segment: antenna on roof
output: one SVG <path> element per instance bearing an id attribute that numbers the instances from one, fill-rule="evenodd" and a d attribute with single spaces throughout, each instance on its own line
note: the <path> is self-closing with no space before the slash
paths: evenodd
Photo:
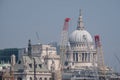
<path id="1" fill-rule="evenodd" d="M 82 10 L 80 8 L 79 12 L 79 16 L 82 16 Z"/>
<path id="2" fill-rule="evenodd" d="M 38 42 L 39 45 L 40 43 L 40 41 L 38 33 L 36 31 L 36 35 Z"/>

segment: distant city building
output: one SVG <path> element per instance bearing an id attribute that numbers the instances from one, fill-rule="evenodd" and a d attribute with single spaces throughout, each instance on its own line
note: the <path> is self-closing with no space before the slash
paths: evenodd
<path id="1" fill-rule="evenodd" d="M 2 71 L 6 69 L 10 69 L 11 65 L 10 63 L 3 63 L 5 64 L 0 64 L 0 71 Z"/>
<path id="2" fill-rule="evenodd" d="M 19 49 L 15 48 L 11 49 L 6 49 L 0 50 L 0 59 L 1 63 L 0 68 L 0 80 L 2 79 L 3 80 L 120 80 L 120 75 L 119 73 L 115 73 L 112 69 L 103 64 L 104 62 L 103 56 L 98 53 L 98 49 L 100 49 L 101 54 L 102 52 L 102 50 L 100 48 L 100 44 L 98 41 L 97 44 L 99 44 L 99 48 L 96 47 L 98 46 L 94 44 L 94 41 L 90 33 L 86 30 L 84 26 L 82 17 L 81 12 L 78 20 L 78 24 L 76 30 L 73 31 L 69 36 L 67 44 L 61 46 L 61 45 L 58 46 L 56 42 L 52 42 L 52 43 L 46 45 L 44 44 L 38 44 L 32 45 L 30 40 L 29 40 L 27 48 L 23 48 Z M 96 36 L 96 40 L 99 40 L 99 36 Z M 64 56 L 62 55 L 60 54 L 64 54 Z M 60 55 L 57 54 L 59 53 Z M 100 55 L 99 57 L 97 56 Z M 9 64 L 4 64 L 7 63 Z"/>
<path id="3" fill-rule="evenodd" d="M 63 69 L 62 76 L 62 80 L 112 80 L 110 79 L 114 80 L 117 80 L 119 78 L 116 74 L 112 73 L 112 71 L 108 66 L 107 68 L 105 64 L 104 66 L 104 61 L 103 56 L 99 53 L 97 51 L 98 48 L 95 47 L 93 39 L 90 33 L 86 30 L 84 26 L 82 16 L 80 11 L 80 15 L 78 19 L 78 24 L 76 30 L 75 30 L 70 34 L 68 44 L 65 48 L 66 49 L 65 56 L 62 58 L 65 58 L 65 62 L 64 62 L 65 64 L 61 67 L 65 67 Z M 100 66 L 98 64 L 98 58 L 101 58 L 99 62 L 100 62 L 99 64 L 101 65 L 102 63 L 102 66 Z M 99 36 L 97 36 L 98 41 L 99 40 Z M 102 51 L 99 47 L 100 51 L 101 53 Z M 112 75 L 116 75 L 116 77 L 114 76 Z M 100 44 L 99 41 L 98 44 Z M 100 57 L 97 56 L 100 55 Z M 62 54 L 61 52 L 60 54 Z"/>
<path id="4" fill-rule="evenodd" d="M 1 65 L 3 63 L 10 63 L 11 59 L 11 56 L 14 54 L 16 57 L 16 62 L 18 59 L 19 53 L 19 49 L 17 48 L 10 48 L 6 49 L 1 49 L 0 52 L 0 61 Z"/>
<path id="5" fill-rule="evenodd" d="M 34 80 L 35 77 L 36 79 L 37 80 L 53 80 L 53 79 L 57 80 L 61 80 L 62 79 L 58 79 L 61 74 L 60 72 L 61 68 L 60 63 L 60 57 L 61 56 L 57 55 L 56 47 L 54 47 L 50 45 L 45 45 L 41 44 L 31 45 L 30 41 L 29 40 L 28 48 L 24 48 L 19 51 L 19 53 L 21 52 L 21 55 L 20 53 L 19 55 L 19 59 L 17 63 L 15 65 L 14 59 L 15 61 L 15 56 L 12 56 L 11 59 L 11 64 L 12 66 L 11 71 L 13 71 L 14 76 L 15 80 Z"/>
<path id="6" fill-rule="evenodd" d="M 52 80 L 52 74 L 51 73 L 47 68 L 43 62 L 42 64 L 40 57 L 38 56 L 32 56 L 32 48 L 30 40 L 29 39 L 28 49 L 26 55 L 22 55 L 22 56 L 15 65 L 13 61 L 11 64 L 13 64 L 12 67 L 11 71 L 13 71 L 14 76 L 14 80 Z M 13 60 L 15 59 L 10 59 Z M 12 58 L 14 58 L 13 56 Z"/>
<path id="7" fill-rule="evenodd" d="M 57 42 L 51 42 L 47 45 L 50 45 L 57 48 L 58 44 Z"/>
<path id="8" fill-rule="evenodd" d="M 58 43 L 56 42 L 51 42 L 48 44 L 54 47 L 56 47 L 57 54 L 59 55 L 60 53 L 58 52 L 60 52 Z"/>

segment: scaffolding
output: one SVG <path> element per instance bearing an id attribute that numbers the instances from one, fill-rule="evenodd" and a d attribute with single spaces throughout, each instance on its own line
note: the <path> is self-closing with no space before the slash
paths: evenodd
<path id="1" fill-rule="evenodd" d="M 65 18 L 63 29 L 61 35 L 60 49 L 60 51 L 61 63 L 62 69 L 64 66 L 64 64 L 66 55 L 65 54 L 67 50 L 66 47 L 67 49 L 68 37 L 68 32 L 69 22 L 70 18 Z"/>
<path id="2" fill-rule="evenodd" d="M 99 35 L 95 35 L 94 39 L 95 37 L 95 43 L 97 54 L 97 60 L 99 73 L 99 78 L 102 79 L 106 80 L 106 71 L 104 63 L 104 59 L 103 55 L 102 46 L 101 44 Z"/>

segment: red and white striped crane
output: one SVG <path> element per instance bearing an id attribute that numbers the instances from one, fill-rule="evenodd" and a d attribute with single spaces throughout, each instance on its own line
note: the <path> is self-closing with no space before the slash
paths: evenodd
<path id="1" fill-rule="evenodd" d="M 70 18 L 65 18 L 64 23 L 64 25 L 61 33 L 61 37 L 60 46 L 60 50 L 61 62 L 61 66 L 64 66 L 65 58 L 66 54 L 65 54 L 67 50 L 68 38 L 68 34 L 69 24 Z"/>

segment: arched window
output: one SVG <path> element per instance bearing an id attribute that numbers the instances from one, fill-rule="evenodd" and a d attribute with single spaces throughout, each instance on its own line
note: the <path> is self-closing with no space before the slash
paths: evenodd
<path id="1" fill-rule="evenodd" d="M 32 77 L 30 77 L 30 80 L 32 80 Z"/>
<path id="2" fill-rule="evenodd" d="M 52 78 L 49 78 L 49 80 L 52 80 Z"/>
<path id="3" fill-rule="evenodd" d="M 44 78 L 44 80 L 47 80 L 47 78 Z"/>
<path id="4" fill-rule="evenodd" d="M 18 77 L 17 80 L 22 80 L 22 78 L 20 77 Z"/>
<path id="5" fill-rule="evenodd" d="M 39 79 L 40 80 L 42 80 L 41 76 Z"/>

